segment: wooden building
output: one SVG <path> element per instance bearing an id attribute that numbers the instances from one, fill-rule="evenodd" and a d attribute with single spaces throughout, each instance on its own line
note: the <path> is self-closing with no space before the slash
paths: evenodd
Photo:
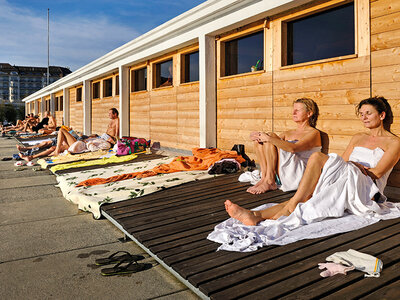
<path id="1" fill-rule="evenodd" d="M 160 142 L 163 147 L 188 150 L 194 147 L 216 146 L 228 150 L 235 144 L 245 144 L 248 153 L 254 157 L 253 147 L 249 140 L 250 131 L 257 130 L 281 132 L 293 126 L 291 115 L 293 101 L 301 97 L 311 97 L 319 104 L 320 114 L 317 127 L 329 136 L 329 152 L 341 153 L 354 133 L 364 130 L 355 113 L 355 104 L 367 97 L 378 95 L 386 97 L 392 106 L 394 114 L 393 133 L 400 134 L 400 12 L 400 2 L 388 0 L 247 0 L 209 0 L 109 53 L 24 99 L 27 111 L 41 114 L 47 107 L 54 112 L 59 124 L 65 124 L 85 133 L 102 133 L 106 128 L 109 108 L 116 107 L 120 112 L 121 135 L 138 136 Z M 391 176 L 390 183 L 400 187 L 400 171 L 397 167 Z"/>

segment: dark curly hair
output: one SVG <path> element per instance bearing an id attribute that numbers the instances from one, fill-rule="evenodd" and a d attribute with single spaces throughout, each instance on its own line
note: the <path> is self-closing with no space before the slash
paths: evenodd
<path id="1" fill-rule="evenodd" d="M 390 105 L 387 100 L 383 97 L 379 96 L 374 96 L 376 97 L 372 97 L 362 100 L 356 107 L 356 115 L 359 116 L 359 111 L 363 105 L 372 105 L 378 112 L 380 114 L 385 111 L 385 117 L 383 121 L 383 125 L 384 129 L 390 132 L 390 128 L 392 123 L 393 123 L 393 113 Z"/>

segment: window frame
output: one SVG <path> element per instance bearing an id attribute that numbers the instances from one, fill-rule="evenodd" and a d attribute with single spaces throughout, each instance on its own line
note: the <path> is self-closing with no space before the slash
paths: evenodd
<path id="1" fill-rule="evenodd" d="M 76 90 L 76 95 L 75 102 L 82 102 L 82 93 L 83 87 L 77 87 Z M 79 100 L 78 98 L 78 94 L 79 94 Z M 78 89 L 80 92 L 78 93 Z"/>
<path id="2" fill-rule="evenodd" d="M 145 65 L 141 65 L 130 69 L 130 93 L 134 93 L 145 92 L 149 90 L 149 69 L 147 64 Z M 135 83 L 136 77 L 135 73 L 138 71 L 146 69 L 146 81 L 145 79 L 146 84 L 146 88 L 142 90 L 135 90 Z"/>
<path id="3" fill-rule="evenodd" d="M 217 77 L 220 79 L 230 78 L 240 76 L 245 76 L 249 75 L 262 73 L 266 72 L 267 66 L 267 44 L 266 46 L 267 40 L 267 32 L 265 22 L 257 25 L 249 25 L 249 27 L 240 31 L 228 35 L 221 38 L 217 37 L 217 41 L 218 41 L 217 45 L 218 49 L 217 52 L 219 56 L 218 61 L 219 66 L 217 72 Z M 263 32 L 263 57 L 262 70 L 252 71 L 230 75 L 225 75 L 225 43 L 248 36 L 259 32 Z"/>
<path id="4" fill-rule="evenodd" d="M 109 77 L 101 80 L 102 82 L 101 87 L 102 85 L 102 97 L 100 98 L 108 98 L 113 97 L 113 77 Z M 110 95 L 106 95 L 106 83 L 111 83 L 111 93 Z"/>
<path id="5" fill-rule="evenodd" d="M 195 81 L 185 81 L 186 73 L 186 57 L 197 52 L 200 55 L 198 46 L 197 48 L 188 50 L 188 51 L 181 53 L 180 58 L 180 72 L 181 70 L 180 77 L 180 84 L 189 84 L 198 83 L 200 79 Z M 200 72 L 200 62 L 199 63 L 199 74 Z M 199 55 L 199 59 L 200 61 L 200 56 Z M 200 78 L 200 73 L 199 76 Z"/>
<path id="6" fill-rule="evenodd" d="M 101 82 L 100 80 L 98 81 L 92 82 L 92 99 L 95 100 L 101 99 Z M 96 85 L 96 88 L 98 84 L 98 97 L 95 97 L 95 92 L 94 94 L 95 88 Z"/>
<path id="7" fill-rule="evenodd" d="M 158 60 L 151 63 L 152 77 L 152 89 L 157 89 L 170 88 L 174 87 L 174 77 L 176 77 L 175 71 L 174 68 L 174 56 L 167 56 L 169 57 L 165 57 L 162 59 Z M 163 86 L 157 86 L 157 65 L 158 65 L 170 61 L 172 62 L 172 81 L 171 85 Z"/>
<path id="8" fill-rule="evenodd" d="M 369 20 L 368 23 L 368 28 L 363 28 L 365 19 L 369 19 L 369 14 L 365 10 L 369 11 L 369 0 L 332 0 L 297 12 L 279 19 L 276 25 L 279 27 L 279 37 L 275 39 L 274 43 L 280 46 L 279 53 L 279 61 L 274 59 L 274 64 L 279 66 L 278 68 L 282 70 L 305 66 L 355 58 L 360 56 L 369 54 L 370 50 L 369 42 L 360 38 L 363 34 L 359 33 L 361 29 L 369 33 Z M 325 11 L 345 5 L 353 2 L 354 6 L 354 49 L 355 53 L 347 55 L 333 57 L 304 62 L 295 64 L 287 65 L 287 23 L 293 21 L 299 20 Z"/>

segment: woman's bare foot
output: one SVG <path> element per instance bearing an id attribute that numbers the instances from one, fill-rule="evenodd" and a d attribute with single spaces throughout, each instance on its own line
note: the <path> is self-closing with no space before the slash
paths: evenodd
<path id="1" fill-rule="evenodd" d="M 24 160 L 28 162 L 29 162 L 34 158 L 32 156 L 28 156 L 24 155 L 21 153 L 19 153 L 19 157 Z"/>
<path id="2" fill-rule="evenodd" d="M 271 184 L 266 182 L 262 182 L 255 190 L 254 188 L 254 194 L 260 194 L 264 193 L 268 191 L 276 190 L 278 188 L 275 182 Z"/>
<path id="3" fill-rule="evenodd" d="M 226 200 L 224 204 L 225 204 L 225 208 L 229 215 L 233 218 L 241 222 L 245 225 L 251 226 L 255 226 L 258 223 L 264 219 L 260 217 L 255 216 L 253 212 L 244 208 L 241 207 L 236 204 L 232 203 L 230 200 Z"/>
<path id="4" fill-rule="evenodd" d="M 16 147 L 18 151 L 24 151 L 28 150 L 28 148 L 17 144 Z"/>
<path id="5" fill-rule="evenodd" d="M 254 194 L 253 190 L 258 187 L 258 185 L 263 181 L 262 180 L 258 181 L 254 186 L 249 187 L 246 191 L 252 194 Z"/>

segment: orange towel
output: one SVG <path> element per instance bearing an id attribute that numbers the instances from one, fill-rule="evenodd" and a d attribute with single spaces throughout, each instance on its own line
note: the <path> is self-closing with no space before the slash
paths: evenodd
<path id="1" fill-rule="evenodd" d="M 246 161 L 234 151 L 224 151 L 214 148 L 209 149 L 205 148 L 194 148 L 192 150 L 193 156 L 178 156 L 170 164 L 163 164 L 153 168 L 152 170 L 147 170 L 145 171 L 119 175 L 106 178 L 94 178 L 83 181 L 78 184 L 77 187 L 84 186 L 90 186 L 131 179 L 148 177 L 163 173 L 170 173 L 183 171 L 202 170 L 206 170 L 216 162 L 225 158 L 231 158 L 235 159 L 240 163 Z"/>

